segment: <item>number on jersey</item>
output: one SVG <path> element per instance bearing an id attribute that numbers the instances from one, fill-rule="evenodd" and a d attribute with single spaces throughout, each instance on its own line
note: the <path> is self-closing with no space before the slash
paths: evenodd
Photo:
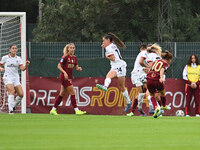
<path id="1" fill-rule="evenodd" d="M 161 61 L 156 61 L 152 67 L 152 70 L 156 71 L 154 72 L 159 72 L 161 69 L 163 65 L 163 62 Z"/>

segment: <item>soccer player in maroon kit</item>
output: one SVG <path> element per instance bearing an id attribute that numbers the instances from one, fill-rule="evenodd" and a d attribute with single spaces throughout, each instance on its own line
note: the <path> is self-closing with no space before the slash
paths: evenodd
<path id="1" fill-rule="evenodd" d="M 78 109 L 75 97 L 75 92 L 74 88 L 72 84 L 72 74 L 74 66 L 77 71 L 82 71 L 82 69 L 83 68 L 79 67 L 77 59 L 75 55 L 74 56 L 75 49 L 75 45 L 72 43 L 70 43 L 66 45 L 63 51 L 64 54 L 61 59 L 58 65 L 58 68 L 61 72 L 59 77 L 61 85 L 61 89 L 59 94 L 56 98 L 54 105 L 51 111 L 50 112 L 51 115 L 57 115 L 57 110 L 56 112 L 57 107 L 61 102 L 63 98 L 67 92 L 71 95 L 71 102 L 73 107 L 75 111 L 75 114 L 80 115 L 82 115 L 86 113 L 86 111 L 82 111 Z"/>
<path id="2" fill-rule="evenodd" d="M 163 52 L 161 55 L 162 59 L 158 60 L 155 61 L 152 66 L 147 76 L 147 87 L 151 96 L 151 100 L 155 109 L 154 115 L 154 118 L 157 118 L 159 115 L 160 110 L 167 110 L 172 108 L 166 107 L 166 105 L 165 90 L 163 80 L 164 74 L 167 69 L 168 69 L 169 65 L 169 64 L 172 60 L 173 56 L 170 52 L 166 50 L 164 54 Z M 160 108 L 157 104 L 155 97 L 155 92 L 158 91 L 161 95 L 162 106 Z"/>

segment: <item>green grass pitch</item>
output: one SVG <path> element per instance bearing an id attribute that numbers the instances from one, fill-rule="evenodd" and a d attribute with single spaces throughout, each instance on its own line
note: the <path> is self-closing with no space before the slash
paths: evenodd
<path id="1" fill-rule="evenodd" d="M 185 117 L 163 117 L 155 119 L 151 117 L 136 117 L 116 116 L 84 115 L 86 116 L 66 115 L 53 116 L 46 114 L 16 114 L 12 115 L 6 114 L 0 114 L 0 150 L 67 150 L 123 150 L 127 149 L 132 150 L 156 150 L 186 150 L 184 149 L 193 150 L 200 150 L 200 118 L 194 117 L 187 118 Z"/>

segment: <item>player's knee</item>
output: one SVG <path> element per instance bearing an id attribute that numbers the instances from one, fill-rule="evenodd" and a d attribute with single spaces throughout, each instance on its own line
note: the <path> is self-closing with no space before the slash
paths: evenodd
<path id="1" fill-rule="evenodd" d="M 64 97 L 66 92 L 64 91 L 63 91 L 58 94 L 63 97 Z"/>
<path id="2" fill-rule="evenodd" d="M 22 98 L 24 97 L 24 93 L 19 93 L 18 96 Z"/>
<path id="3" fill-rule="evenodd" d="M 15 95 L 15 90 L 10 90 L 8 91 L 9 95 Z"/>

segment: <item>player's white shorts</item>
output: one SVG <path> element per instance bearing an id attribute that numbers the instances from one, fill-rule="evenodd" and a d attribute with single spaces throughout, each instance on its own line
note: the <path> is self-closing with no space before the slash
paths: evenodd
<path id="1" fill-rule="evenodd" d="M 137 73 L 133 73 L 131 74 L 131 78 L 132 84 L 136 85 L 136 87 L 142 86 L 143 84 L 140 78 L 143 74 L 138 72 Z"/>
<path id="2" fill-rule="evenodd" d="M 15 87 L 19 85 L 21 85 L 19 79 L 20 78 L 15 78 L 3 77 L 3 80 L 5 85 L 11 84 L 15 85 L 13 86 Z"/>
<path id="3" fill-rule="evenodd" d="M 124 64 L 124 66 L 113 68 L 110 69 L 117 72 L 117 77 L 121 77 L 126 76 L 126 66 Z"/>

